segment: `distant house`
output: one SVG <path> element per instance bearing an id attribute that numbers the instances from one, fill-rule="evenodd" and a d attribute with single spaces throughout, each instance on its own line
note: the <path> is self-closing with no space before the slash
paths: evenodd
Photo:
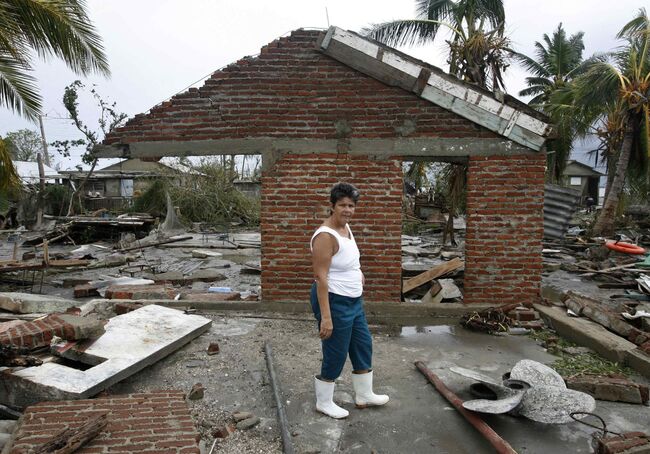
<path id="1" fill-rule="evenodd" d="M 94 210 L 104 208 L 110 210 L 121 210 L 130 206 L 133 199 L 148 189 L 152 182 L 159 178 L 181 178 L 185 175 L 196 174 L 190 167 L 178 163 L 177 159 L 169 159 L 163 158 L 159 161 L 145 161 L 138 159 L 128 159 L 95 171 L 91 175 L 83 190 L 84 204 L 87 209 Z M 60 171 L 75 189 L 87 177 L 87 171 Z"/>
<path id="2" fill-rule="evenodd" d="M 600 205 L 599 190 L 599 185 L 600 179 L 604 174 L 594 169 L 590 166 L 574 160 L 569 160 L 563 174 L 562 184 L 567 187 L 580 191 L 582 195 L 581 203 L 584 205 L 587 198 L 590 197 Z"/>
<path id="3" fill-rule="evenodd" d="M 27 186 L 34 185 L 38 185 L 40 177 L 39 174 L 38 163 L 30 161 L 13 161 L 14 166 L 22 183 Z M 47 166 L 43 165 L 44 170 L 45 182 L 52 184 L 60 184 L 63 177 L 58 171 Z"/>

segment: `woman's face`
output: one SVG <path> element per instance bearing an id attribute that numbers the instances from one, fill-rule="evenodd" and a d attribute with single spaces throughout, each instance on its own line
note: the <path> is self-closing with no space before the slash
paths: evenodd
<path id="1" fill-rule="evenodd" d="M 352 217 L 354 213 L 356 204 L 350 197 L 345 197 L 340 199 L 333 205 L 332 210 L 332 216 L 333 216 L 341 220 L 342 222 L 347 223 Z"/>

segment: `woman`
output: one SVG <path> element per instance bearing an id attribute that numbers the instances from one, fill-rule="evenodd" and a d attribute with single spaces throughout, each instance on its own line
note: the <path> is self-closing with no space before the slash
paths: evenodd
<path id="1" fill-rule="evenodd" d="M 372 340 L 364 313 L 362 296 L 364 279 L 359 262 L 360 254 L 348 223 L 354 212 L 360 194 L 355 187 L 346 183 L 339 183 L 332 188 L 330 194 L 331 209 L 330 215 L 316 231 L 311 240 L 312 257 L 315 280 L 311 290 L 311 305 L 319 325 L 319 335 L 322 341 L 322 361 L 321 374 L 315 377 L 316 405 L 317 410 L 333 418 L 345 418 L 350 413 L 333 402 L 335 380 L 340 374 L 349 353 L 353 368 L 352 382 L 355 393 L 356 408 L 386 404 L 390 398 L 385 395 L 375 395 L 372 390 L 373 373 L 371 368 L 372 352 Z"/>

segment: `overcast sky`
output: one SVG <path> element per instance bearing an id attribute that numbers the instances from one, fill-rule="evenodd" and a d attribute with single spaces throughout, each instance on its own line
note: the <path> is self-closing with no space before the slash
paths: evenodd
<path id="1" fill-rule="evenodd" d="M 89 85 L 96 84 L 99 92 L 108 100 L 117 102 L 118 109 L 131 116 L 143 112 L 191 85 L 196 85 L 214 71 L 247 55 L 254 55 L 267 43 L 297 28 L 327 28 L 328 24 L 357 31 L 371 23 L 414 17 L 414 2 L 410 0 L 278 0 L 271 2 L 256 0 L 87 0 L 89 16 L 103 39 L 112 73 L 111 79 L 92 77 L 84 81 Z M 618 44 L 613 37 L 626 22 L 633 18 L 644 4 L 638 0 L 620 0 L 614 3 L 606 0 L 505 0 L 506 26 L 513 47 L 521 52 L 532 55 L 534 41 L 541 41 L 544 33 L 551 34 L 561 21 L 567 33 L 585 32 L 585 55 L 610 50 Z M 79 137 L 68 121 L 61 119 L 66 114 L 61 102 L 64 87 L 78 78 L 59 61 L 38 64 L 35 72 L 43 100 L 47 142 Z M 414 56 L 444 68 L 446 49 L 441 41 L 432 46 L 401 49 Z M 22 128 L 38 129 L 32 124 L 4 108 L 0 108 L 0 135 Z M 506 71 L 506 90 L 515 96 L 524 86 L 525 72 L 514 66 Z M 82 98 L 80 108 L 84 120 L 95 126 L 98 113 L 90 98 Z M 77 150 L 69 160 L 56 155 L 54 160 L 64 169 L 79 163 L 79 156 L 84 150 Z"/>

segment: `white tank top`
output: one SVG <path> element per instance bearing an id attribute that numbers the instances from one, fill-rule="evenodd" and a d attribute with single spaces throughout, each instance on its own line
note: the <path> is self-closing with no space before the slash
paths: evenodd
<path id="1" fill-rule="evenodd" d="M 313 253 L 313 240 L 319 233 L 326 232 L 332 234 L 336 239 L 338 243 L 338 251 L 332 258 L 330 268 L 328 274 L 328 291 L 340 295 L 355 298 L 361 296 L 363 292 L 362 275 L 360 267 L 360 254 L 352 233 L 348 224 L 346 224 L 346 228 L 349 233 L 350 238 L 343 237 L 335 230 L 326 226 L 322 226 L 317 229 L 313 235 L 310 242 L 310 248 Z"/>

